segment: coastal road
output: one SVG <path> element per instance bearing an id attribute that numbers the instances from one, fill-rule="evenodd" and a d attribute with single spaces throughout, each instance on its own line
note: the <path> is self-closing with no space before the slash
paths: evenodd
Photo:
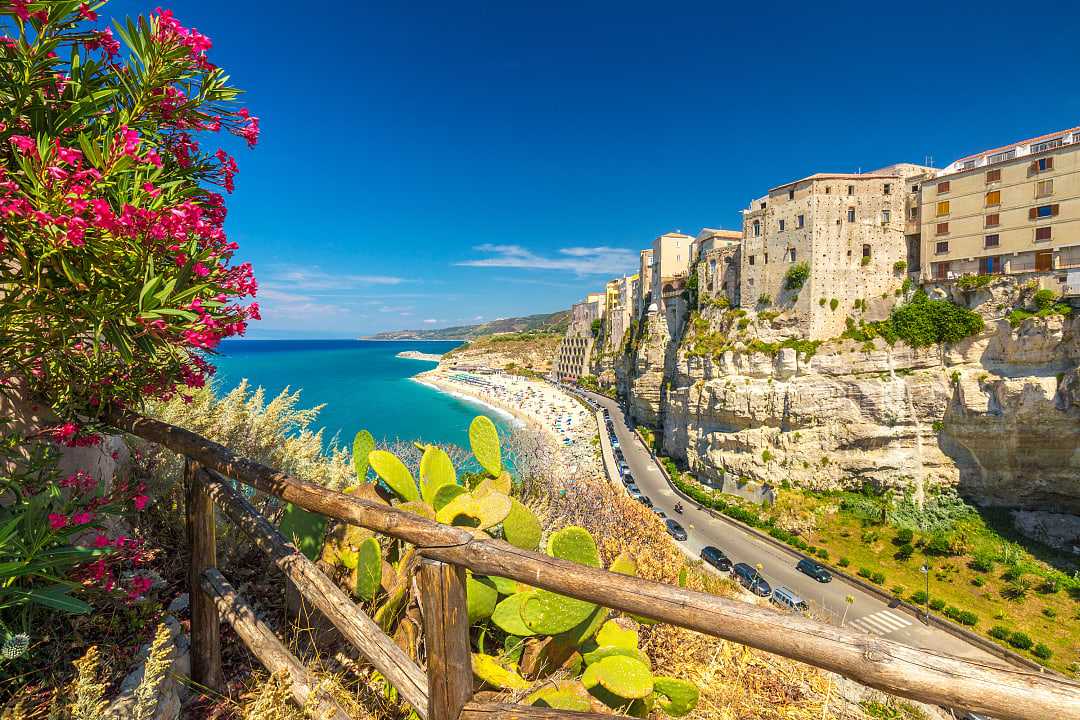
<path id="1" fill-rule="evenodd" d="M 720 548 L 734 563 L 744 562 L 752 566 L 762 565 L 761 574 L 773 588 L 784 586 L 792 590 L 810 604 L 816 613 L 846 627 L 913 646 L 1001 664 L 1003 660 L 946 632 L 926 627 L 921 621 L 899 608 L 892 608 L 880 598 L 835 576 L 831 583 L 820 583 L 795 569 L 798 556 L 761 539 L 677 496 L 638 436 L 630 428 L 618 403 L 606 397 L 583 391 L 585 395 L 608 411 L 623 454 L 638 487 L 660 509 L 683 525 L 689 538 L 678 544 L 696 559 L 704 546 L 710 545 Z M 682 501 L 685 510 L 681 515 L 674 512 L 675 503 Z M 855 599 L 849 606 L 845 601 L 846 595 Z"/>

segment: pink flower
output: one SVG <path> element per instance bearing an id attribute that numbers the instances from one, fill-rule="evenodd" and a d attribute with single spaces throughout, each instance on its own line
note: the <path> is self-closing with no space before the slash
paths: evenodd
<path id="1" fill-rule="evenodd" d="M 71 518 L 72 525 L 82 525 L 87 524 L 93 520 L 93 513 L 86 511 L 85 511 L 74 514 Z"/>
<path id="2" fill-rule="evenodd" d="M 146 182 L 143 186 L 143 190 L 152 198 L 157 198 L 161 194 L 161 190 L 157 188 L 150 182 Z"/>
<path id="3" fill-rule="evenodd" d="M 22 155 L 30 155 L 37 157 L 38 153 L 36 141 L 31 137 L 24 135 L 12 135 L 9 140 Z"/>
<path id="4" fill-rule="evenodd" d="M 118 55 L 120 48 L 120 44 L 115 38 L 110 28 L 105 28 L 104 30 L 96 31 L 92 40 L 85 41 L 85 45 L 88 50 L 102 49 L 110 58 Z"/>
<path id="5" fill-rule="evenodd" d="M 98 19 L 97 13 L 90 9 L 89 5 L 86 3 L 81 3 L 78 9 L 80 16 L 84 19 L 92 22 Z"/>
<path id="6" fill-rule="evenodd" d="M 97 548 L 103 548 L 109 546 L 111 543 L 110 539 L 104 534 L 98 534 L 94 539 L 93 546 Z"/>
<path id="7" fill-rule="evenodd" d="M 17 17 L 24 22 L 29 20 L 30 15 L 27 7 L 28 3 L 28 0 L 12 0 L 11 5 Z"/>
<path id="8" fill-rule="evenodd" d="M 81 151 L 75 149 L 62 147 L 57 142 L 57 156 L 59 160 L 73 166 L 79 165 L 83 156 Z"/>
<path id="9" fill-rule="evenodd" d="M 68 519 L 66 515 L 55 513 L 50 513 L 48 516 L 48 521 L 51 529 L 55 531 L 61 529 L 67 525 Z"/>
<path id="10" fill-rule="evenodd" d="M 129 599 L 135 599 L 144 595 L 149 591 L 153 584 L 151 578 L 144 576 L 137 576 L 132 578 L 128 595 Z"/>
<path id="11" fill-rule="evenodd" d="M 193 271 L 195 275 L 201 278 L 206 277 L 210 274 L 210 270 L 201 262 L 196 262 L 193 268 Z"/>
<path id="12" fill-rule="evenodd" d="M 134 506 L 137 511 L 141 511 L 145 509 L 149 501 L 149 497 L 145 495 L 141 494 L 137 495 L 133 498 Z"/>

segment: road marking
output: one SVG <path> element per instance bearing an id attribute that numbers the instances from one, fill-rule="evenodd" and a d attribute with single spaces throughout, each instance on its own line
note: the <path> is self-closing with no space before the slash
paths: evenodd
<path id="1" fill-rule="evenodd" d="M 854 629 L 879 635 L 886 635 L 912 625 L 913 621 L 905 616 L 887 610 L 883 610 L 864 617 L 849 621 L 848 625 Z"/>

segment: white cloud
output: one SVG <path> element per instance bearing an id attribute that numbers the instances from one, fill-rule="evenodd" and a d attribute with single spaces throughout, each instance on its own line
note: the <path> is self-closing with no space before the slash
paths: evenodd
<path id="1" fill-rule="evenodd" d="M 473 321 L 482 321 L 484 318 L 484 316 L 480 315 L 478 315 L 473 318 Z"/>
<path id="2" fill-rule="evenodd" d="M 428 318 L 430 319 L 425 319 L 424 318 L 423 323 L 428 324 L 435 324 L 439 322 L 438 320 Z"/>
<path id="3" fill-rule="evenodd" d="M 613 275 L 631 271 L 638 263 L 638 253 L 627 249 L 604 246 L 592 247 L 571 247 L 559 249 L 555 256 L 544 256 L 518 245 L 485 244 L 474 247 L 478 252 L 485 253 L 488 257 L 458 262 L 458 266 L 481 267 L 498 267 L 545 270 L 564 270 L 580 275 L 602 274 Z"/>
<path id="4" fill-rule="evenodd" d="M 270 273 L 269 282 L 273 284 L 286 284 L 291 288 L 306 291 L 350 290 L 373 285 L 384 286 L 398 285 L 405 282 L 404 278 L 390 275 L 342 274 L 334 274 L 328 273 L 316 267 L 288 270 L 278 273 Z"/>

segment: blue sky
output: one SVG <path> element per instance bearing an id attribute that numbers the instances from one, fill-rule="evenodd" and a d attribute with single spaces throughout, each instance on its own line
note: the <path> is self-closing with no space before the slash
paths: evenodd
<path id="1" fill-rule="evenodd" d="M 394 2 L 283 3 L 276 0 L 177 0 L 169 5 L 181 21 L 211 36 L 210 58 L 229 72 L 262 122 L 263 140 L 255 151 L 240 150 L 236 193 L 229 198 L 228 230 L 260 280 L 264 320 L 251 328 L 249 337 L 348 337 L 386 329 L 434 327 L 565 308 L 610 277 L 636 267 L 637 251 L 665 230 L 740 226 L 739 210 L 770 187 L 818 171 L 853 172 L 932 156 L 938 166 L 975 151 L 1080 123 L 1080 97 L 1072 80 L 1080 69 L 1075 48 L 1080 16 L 1069 4 L 1045 3 L 1025 14 L 1013 4 L 746 3 Z M 159 3 L 114 0 L 102 15 L 144 12 Z"/>

